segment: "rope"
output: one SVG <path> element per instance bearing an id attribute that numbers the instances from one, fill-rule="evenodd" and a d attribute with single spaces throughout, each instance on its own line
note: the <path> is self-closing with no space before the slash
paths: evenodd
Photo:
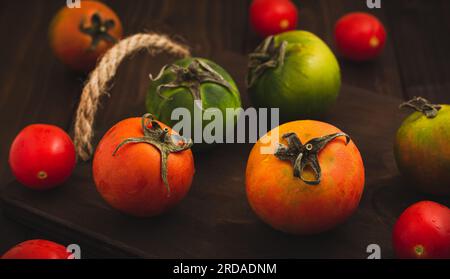
<path id="1" fill-rule="evenodd" d="M 93 125 L 95 117 L 99 104 L 101 96 L 107 94 L 108 86 L 109 81 L 114 77 L 119 66 L 125 58 L 143 49 L 147 49 L 153 56 L 164 51 L 172 55 L 180 57 L 186 57 L 191 55 L 188 48 L 173 41 L 167 36 L 153 33 L 148 34 L 137 34 L 122 40 L 109 50 L 105 54 L 89 77 L 88 81 L 84 86 L 79 105 L 76 113 L 74 142 L 77 154 L 81 159 L 85 161 L 89 159 L 93 153 L 92 140 L 94 133 Z"/>

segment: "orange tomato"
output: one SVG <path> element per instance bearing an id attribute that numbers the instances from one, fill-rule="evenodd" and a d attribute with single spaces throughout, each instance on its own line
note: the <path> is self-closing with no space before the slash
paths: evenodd
<path id="1" fill-rule="evenodd" d="M 81 8 L 75 8 L 63 7 L 57 14 L 52 21 L 49 32 L 50 38 L 50 44 L 55 54 L 61 61 L 72 69 L 76 71 L 88 72 L 94 68 L 98 59 L 116 42 L 122 37 L 122 25 L 120 20 L 113 10 L 101 2 L 93 1 L 81 1 Z"/>
<path id="2" fill-rule="evenodd" d="M 253 210 L 262 220 L 278 230 L 294 234 L 310 234 L 319 233 L 331 229 L 348 218 L 357 209 L 364 187 L 364 168 L 361 156 L 356 146 L 351 140 L 346 145 L 345 136 L 337 136 L 328 142 L 317 154 L 318 161 L 321 171 L 321 178 L 320 183 L 311 183 L 304 182 L 317 180 L 316 174 L 310 166 L 305 167 L 301 174 L 306 181 L 294 175 L 294 164 L 290 161 L 282 160 L 277 154 L 280 149 L 278 143 L 288 146 L 287 139 L 282 136 L 288 133 L 294 133 L 306 149 L 313 148 L 306 143 L 313 139 L 336 133 L 342 133 L 339 129 L 329 124 L 317 121 L 305 120 L 286 123 L 271 131 L 260 139 L 253 148 L 247 163 L 246 176 L 246 189 L 249 202 Z M 311 155 L 303 152 L 305 158 Z M 269 139 L 273 139 L 268 143 Z"/>
<path id="3" fill-rule="evenodd" d="M 101 140 L 96 150 L 93 161 L 93 175 L 97 189 L 103 198 L 113 207 L 125 213 L 140 217 L 148 217 L 160 214 L 176 205 L 186 196 L 190 188 L 195 170 L 192 152 L 188 148 L 178 152 L 168 153 L 166 165 L 162 163 L 161 151 L 154 145 L 147 142 L 133 142 L 120 146 L 126 139 L 145 139 L 143 124 L 149 129 L 159 126 L 170 135 L 176 135 L 169 127 L 155 120 L 144 124 L 145 119 L 137 118 L 129 118 L 118 123 L 109 130 Z M 167 166 L 167 179 L 165 182 L 162 174 L 163 165 Z"/>

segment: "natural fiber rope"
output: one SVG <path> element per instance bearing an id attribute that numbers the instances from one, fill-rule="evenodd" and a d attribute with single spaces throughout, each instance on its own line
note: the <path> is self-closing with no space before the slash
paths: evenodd
<path id="1" fill-rule="evenodd" d="M 149 34 L 137 34 L 120 41 L 103 56 L 96 68 L 90 75 L 88 82 L 86 83 L 82 93 L 80 102 L 77 110 L 74 130 L 75 134 L 74 138 L 74 142 L 77 154 L 84 161 L 88 160 L 92 154 L 93 150 L 92 144 L 94 120 L 101 96 L 107 94 L 107 87 L 109 82 L 115 75 L 117 70 L 123 59 L 137 52 L 142 49 L 148 49 L 152 56 L 164 51 L 176 56 L 187 57 L 190 53 L 188 48 L 173 41 L 164 35 L 151 33 Z"/>

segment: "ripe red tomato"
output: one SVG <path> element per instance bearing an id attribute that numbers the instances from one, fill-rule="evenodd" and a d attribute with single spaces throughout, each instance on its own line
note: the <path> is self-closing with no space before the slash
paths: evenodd
<path id="1" fill-rule="evenodd" d="M 401 215 L 394 226 L 393 235 L 393 247 L 398 258 L 405 258 L 450 259 L 450 209 L 443 205 L 430 201 L 423 201 L 415 204 L 406 209 Z"/>
<path id="2" fill-rule="evenodd" d="M 250 7 L 250 20 L 254 30 L 260 35 L 265 37 L 270 35 L 274 35 L 282 32 L 296 29 L 298 20 L 298 11 L 296 6 L 289 0 L 254 0 Z"/>
<path id="3" fill-rule="evenodd" d="M 103 3 L 96 1 L 81 1 L 81 8 L 73 8 L 65 7 L 60 10 L 54 18 L 50 27 L 50 44 L 56 56 L 65 64 L 76 71 L 88 72 L 94 68 L 97 61 L 110 47 L 122 37 L 122 24 L 116 13 Z"/>
<path id="4" fill-rule="evenodd" d="M 15 246 L 6 252 L 2 257 L 2 259 L 65 259 L 71 259 L 71 253 L 67 252 L 66 247 L 51 241 L 36 239 L 38 240 L 31 240 L 23 242 Z"/>
<path id="5" fill-rule="evenodd" d="M 98 191 L 108 204 L 125 213 L 140 217 L 149 217 L 160 214 L 178 204 L 186 195 L 190 188 L 195 170 L 193 156 L 191 150 L 187 148 L 180 148 L 186 145 L 169 145 L 171 136 L 176 134 L 168 126 L 145 116 L 141 118 L 129 118 L 118 123 L 107 132 L 98 145 L 93 160 L 93 176 Z M 167 159 L 163 161 L 161 150 L 156 146 L 166 144 L 165 148 L 178 149 L 177 151 L 167 153 Z"/>
<path id="6" fill-rule="evenodd" d="M 384 27 L 378 19 L 372 15 L 365 13 L 358 12 L 354 13 L 351 13 L 344 16 L 338 21 L 335 27 L 335 40 L 338 49 L 343 56 L 354 61 L 364 61 L 372 59 L 378 56 L 382 51 L 385 45 L 386 37 L 386 32 Z"/>
<path id="7" fill-rule="evenodd" d="M 60 128 L 52 125 L 40 124 L 36 124 L 25 127 L 16 137 L 11 146 L 9 156 L 9 163 L 12 171 L 17 180 L 30 188 L 38 190 L 44 190 L 52 188 L 61 184 L 70 176 L 74 168 L 76 161 L 75 149 L 71 138 Z"/>

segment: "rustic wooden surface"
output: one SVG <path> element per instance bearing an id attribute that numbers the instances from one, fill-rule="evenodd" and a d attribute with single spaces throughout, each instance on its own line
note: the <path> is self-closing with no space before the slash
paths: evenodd
<path id="1" fill-rule="evenodd" d="M 313 31 L 333 47 L 332 32 L 334 23 L 338 17 L 349 11 L 361 10 L 375 13 L 385 24 L 389 34 L 386 50 L 380 58 L 370 63 L 358 64 L 341 61 L 344 85 L 343 96 L 369 96 L 358 101 L 376 100 L 377 104 L 395 104 L 395 98 L 406 98 L 419 95 L 441 102 L 449 102 L 450 74 L 449 57 L 450 37 L 446 36 L 450 30 L 450 10 L 448 1 L 405 0 L 385 1 L 381 10 L 368 10 L 362 0 L 311 0 L 296 1 L 300 9 L 300 28 Z M 84 79 L 69 71 L 54 58 L 48 46 L 47 29 L 52 17 L 65 1 L 23 1 L 5 1 L 0 8 L 0 30 L 6 40 L 2 45 L 0 55 L 0 122 L 5 128 L 0 139 L 0 183 L 5 186 L 12 178 L 7 163 L 8 150 L 14 136 L 27 124 L 41 122 L 59 125 L 67 130 L 71 129 L 73 116 Z M 226 68 L 237 81 L 244 101 L 246 92 L 243 84 L 245 72 L 245 54 L 256 46 L 260 40 L 249 29 L 247 17 L 249 0 L 203 0 L 193 1 L 170 0 L 160 1 L 134 0 L 130 1 L 106 1 L 122 18 L 126 34 L 132 34 L 146 30 L 159 31 L 172 34 L 192 47 L 195 55 L 211 58 Z M 144 53 L 126 62 L 121 68 L 111 91 L 112 98 L 106 101 L 98 115 L 97 126 L 99 130 L 106 129 L 119 120 L 129 116 L 139 115 L 143 110 L 143 100 L 148 82 L 148 72 L 154 73 L 172 58 L 165 56 L 151 59 Z M 336 240 L 350 243 L 345 233 L 350 225 L 364 215 L 369 207 L 377 211 L 381 219 L 368 221 L 373 225 L 380 222 L 385 230 L 391 226 L 397 214 L 411 201 L 425 197 L 409 192 L 405 196 L 401 186 L 391 189 L 390 185 L 400 185 L 401 181 L 393 176 L 386 177 L 385 169 L 396 172 L 390 153 L 384 155 L 367 153 L 366 164 L 380 166 L 368 172 L 368 177 L 377 178 L 377 185 L 367 186 L 361 209 L 347 224 L 332 233 Z M 28 229 L 0 215 L 0 253 L 16 243 L 30 238 L 51 236 L 67 243 L 79 241 L 79 234 L 56 228 L 39 227 L 40 220 L 18 215 L 37 231 Z M 274 232 L 261 224 L 260 235 L 246 247 L 225 246 L 213 256 L 238 257 L 249 257 L 256 251 L 263 257 L 274 256 L 283 257 L 296 256 L 327 257 L 326 246 L 309 255 L 279 249 L 271 254 L 255 244 L 263 236 L 280 241 L 286 247 L 296 240 Z M 61 201 L 55 198 L 58 194 L 79 189 L 66 187 L 39 198 L 16 185 L 12 195 L 23 194 L 22 198 L 30 198 L 30 206 L 46 204 L 61 216 L 78 216 L 92 226 L 102 221 L 88 219 L 69 206 L 74 200 L 56 208 Z M 387 232 L 376 235 L 362 225 L 355 234 L 368 234 L 363 243 L 355 243 L 345 249 L 340 245 L 329 248 L 328 257 L 364 257 L 365 242 L 383 242 L 386 257 L 392 256 Z M 206 243 L 171 251 L 162 248 L 147 256 L 174 256 L 201 257 L 210 246 L 221 234 L 210 236 L 199 230 L 191 229 L 186 235 L 204 236 Z M 249 213 L 244 218 L 255 218 L 243 202 L 242 176 L 249 148 L 247 145 L 236 162 L 242 171 L 232 186 L 237 192 L 238 205 L 223 208 Z M 193 187 L 192 197 L 171 215 L 182 212 L 183 206 L 194 205 L 200 209 L 207 205 L 201 202 L 215 195 L 212 187 L 203 190 Z M 384 127 L 384 121 L 389 121 L 390 114 L 375 108 L 366 120 L 372 125 L 369 135 Z M 86 209 L 95 208 L 108 212 L 109 208 L 96 197 L 83 204 Z M 136 221 L 120 219 L 112 223 L 103 222 L 105 230 L 114 225 L 136 226 Z M 81 165 L 71 183 L 87 175 L 90 167 Z M 358 142 L 362 151 L 378 144 L 375 136 L 372 142 Z M 325 236 L 313 237 L 310 245 L 329 242 Z M 345 116 L 339 126 L 344 130 L 351 117 Z M 74 196 L 95 193 L 92 184 L 86 193 L 74 192 Z M 353 97 L 346 104 L 343 97 L 340 104 L 357 106 Z M 225 147 L 213 152 L 228 155 Z M 242 225 L 237 218 L 233 227 L 239 229 Z M 143 251 L 131 250 L 124 254 L 139 254 Z M 149 221 L 156 224 L 164 222 L 163 218 Z M 231 202 L 231 196 L 224 196 L 222 202 Z M 237 236 L 226 229 L 222 234 Z M 211 214 L 218 213 L 221 209 L 217 206 Z M 235 256 L 228 251 L 240 251 Z M 199 165 L 206 159 L 199 157 Z M 218 194 L 225 185 L 219 185 Z M 364 127 L 354 133 L 364 132 Z M 148 242 L 153 244 L 157 239 Z"/>

